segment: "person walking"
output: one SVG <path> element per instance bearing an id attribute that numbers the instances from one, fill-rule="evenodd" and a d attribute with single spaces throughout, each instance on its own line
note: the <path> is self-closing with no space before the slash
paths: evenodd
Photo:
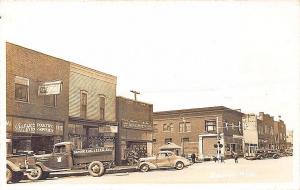
<path id="1" fill-rule="evenodd" d="M 235 151 L 234 153 L 234 157 L 235 163 L 238 163 L 238 155 Z"/>
<path id="2" fill-rule="evenodd" d="M 192 153 L 191 157 L 192 161 L 192 163 L 195 163 L 196 156 L 195 153 Z"/>

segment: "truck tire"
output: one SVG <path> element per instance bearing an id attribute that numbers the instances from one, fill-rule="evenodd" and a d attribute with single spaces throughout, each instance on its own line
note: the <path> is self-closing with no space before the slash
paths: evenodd
<path id="1" fill-rule="evenodd" d="M 6 181 L 7 183 L 11 181 L 12 180 L 12 176 L 13 172 L 12 171 L 10 168 L 6 167 Z"/>
<path id="2" fill-rule="evenodd" d="M 31 172 L 27 174 L 28 179 L 33 180 L 38 180 L 42 178 L 44 172 L 43 171 L 41 167 L 40 166 L 36 166 Z"/>
<path id="3" fill-rule="evenodd" d="M 13 183 L 17 183 L 23 179 L 23 174 L 24 176 L 23 172 L 14 172 L 13 171 L 12 176 L 11 182 Z"/>
<path id="4" fill-rule="evenodd" d="M 176 161 L 175 169 L 180 170 L 182 170 L 184 167 L 184 163 L 180 161 L 178 161 L 177 163 Z"/>
<path id="5" fill-rule="evenodd" d="M 89 164 L 88 171 L 90 175 L 94 177 L 98 177 L 103 175 L 105 171 L 104 165 L 99 161 L 93 161 L 93 162 Z"/>

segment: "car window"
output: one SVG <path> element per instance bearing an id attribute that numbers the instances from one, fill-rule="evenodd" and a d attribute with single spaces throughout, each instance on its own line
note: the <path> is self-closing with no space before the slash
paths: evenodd
<path id="1" fill-rule="evenodd" d="M 65 153 L 66 151 L 66 150 L 65 146 L 56 146 L 54 149 L 54 153 Z"/>

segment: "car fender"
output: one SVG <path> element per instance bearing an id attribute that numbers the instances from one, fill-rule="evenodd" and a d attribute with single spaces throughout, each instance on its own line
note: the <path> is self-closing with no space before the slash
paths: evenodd
<path id="1" fill-rule="evenodd" d="M 12 162 L 8 160 L 7 161 L 7 167 L 9 167 L 12 171 L 17 172 L 21 171 L 20 167 Z"/>
<path id="2" fill-rule="evenodd" d="M 47 167 L 41 162 L 36 162 L 36 165 L 42 168 L 43 171 L 49 171 L 52 170 Z"/>
<path id="3" fill-rule="evenodd" d="M 139 169 L 141 165 L 146 164 L 148 165 L 150 169 L 157 169 L 158 168 L 157 165 L 154 164 L 150 162 L 141 162 L 138 167 Z"/>

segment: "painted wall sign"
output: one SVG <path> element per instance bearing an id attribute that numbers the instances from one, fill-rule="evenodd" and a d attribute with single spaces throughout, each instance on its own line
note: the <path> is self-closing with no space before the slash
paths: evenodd
<path id="1" fill-rule="evenodd" d="M 29 133 L 34 134 L 36 131 L 35 125 L 35 121 L 31 119 L 15 118 L 13 120 L 13 130 L 14 132 L 25 133 Z"/>
<path id="2" fill-rule="evenodd" d="M 145 121 L 141 121 L 127 120 L 122 120 L 122 126 L 125 128 L 139 129 L 152 130 L 152 126 L 150 122 Z"/>

